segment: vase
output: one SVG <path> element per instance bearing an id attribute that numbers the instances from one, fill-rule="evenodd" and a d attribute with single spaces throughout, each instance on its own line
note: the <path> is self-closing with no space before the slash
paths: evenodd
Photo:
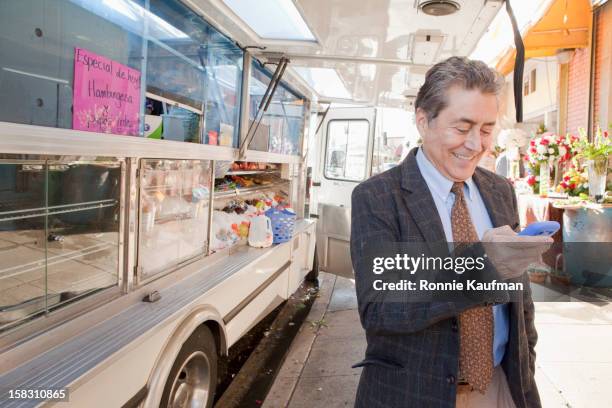
<path id="1" fill-rule="evenodd" d="M 555 159 L 554 164 L 554 175 L 553 188 L 555 188 L 559 185 L 562 180 L 562 178 L 564 171 L 564 166 L 560 159 Z"/>
<path id="2" fill-rule="evenodd" d="M 529 278 L 531 282 L 536 283 L 545 283 L 546 279 L 548 275 L 548 272 L 534 271 L 533 272 L 529 272 Z"/>
<path id="3" fill-rule="evenodd" d="M 608 159 L 606 155 L 587 161 L 589 190 L 589 195 L 597 202 L 602 201 L 606 188 L 607 169 Z"/>
<path id="4" fill-rule="evenodd" d="M 540 197 L 547 197 L 550 185 L 550 167 L 548 162 L 541 162 L 539 169 L 539 193 Z"/>

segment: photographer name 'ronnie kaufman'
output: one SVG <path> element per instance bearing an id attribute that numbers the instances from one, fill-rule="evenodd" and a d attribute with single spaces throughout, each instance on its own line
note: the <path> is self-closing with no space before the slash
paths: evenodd
<path id="1" fill-rule="evenodd" d="M 452 271 L 460 275 L 467 271 L 472 270 L 480 271 L 485 268 L 485 261 L 486 255 L 479 257 L 427 257 L 423 255 L 415 257 L 404 254 L 397 254 L 392 257 L 373 257 L 372 271 L 376 276 L 388 271 L 404 271 L 414 276 L 418 271 Z M 393 282 L 386 282 L 381 279 L 373 280 L 373 289 L 379 291 L 389 290 L 394 291 L 461 291 L 466 290 L 470 291 L 495 290 L 521 291 L 525 288 L 522 282 L 502 282 L 495 280 L 484 282 L 473 279 L 469 279 L 459 282 L 455 280 L 444 282 L 433 282 L 423 279 L 416 281 L 403 279 Z"/>
<path id="2" fill-rule="evenodd" d="M 465 282 L 458 282 L 454 280 L 450 282 L 430 282 L 424 279 L 419 280 L 418 282 L 403 279 L 397 282 L 385 282 L 382 280 L 373 280 L 373 286 L 374 290 L 381 291 L 389 290 L 394 291 L 417 291 L 457 291 L 470 290 L 474 291 L 491 290 L 497 290 L 520 291 L 524 289 L 522 282 L 499 282 L 495 280 L 488 282 L 479 282 L 475 280 L 468 280 Z"/>

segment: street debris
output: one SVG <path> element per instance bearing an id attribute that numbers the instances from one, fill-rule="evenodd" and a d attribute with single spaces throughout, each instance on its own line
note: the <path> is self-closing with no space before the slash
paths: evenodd
<path id="1" fill-rule="evenodd" d="M 318 329 L 324 326 L 324 327 L 328 327 L 328 325 L 325 319 L 321 319 L 313 321 L 308 321 L 313 328 Z"/>

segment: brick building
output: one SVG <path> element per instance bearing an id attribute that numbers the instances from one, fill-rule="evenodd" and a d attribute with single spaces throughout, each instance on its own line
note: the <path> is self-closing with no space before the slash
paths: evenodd
<path id="1" fill-rule="evenodd" d="M 612 122 L 612 54 L 612 3 L 608 2 L 595 10 L 595 51 L 594 55 L 593 96 L 593 122 L 596 126 L 598 124 L 603 128 L 609 128 Z"/>
<path id="2" fill-rule="evenodd" d="M 609 127 L 612 120 L 612 84 L 611 80 L 612 62 L 611 56 L 612 48 L 612 2 L 600 2 L 592 8 L 592 29 L 590 47 L 575 50 L 568 64 L 569 68 L 566 129 L 569 132 L 576 132 L 577 128 L 589 125 L 592 131 L 596 125 L 605 129 Z"/>

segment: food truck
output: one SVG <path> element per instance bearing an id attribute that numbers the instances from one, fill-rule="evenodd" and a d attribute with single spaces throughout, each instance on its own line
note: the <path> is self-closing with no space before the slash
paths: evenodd
<path id="1" fill-rule="evenodd" d="M 429 66 L 452 55 L 469 56 L 504 4 L 503 0 L 370 2 L 282 1 L 194 0 L 27 0 L 0 2 L 0 331 L 0 404 L 4 407 L 38 406 L 107 407 L 212 407 L 220 361 L 241 337 L 296 291 L 308 273 L 318 268 L 340 274 L 349 273 L 350 192 L 357 183 L 396 164 L 418 140 L 393 137 L 384 122 L 409 123 L 397 111 L 413 111 L 414 98 Z M 248 245 L 252 218 L 268 213 L 275 244 L 262 248 Z"/>

